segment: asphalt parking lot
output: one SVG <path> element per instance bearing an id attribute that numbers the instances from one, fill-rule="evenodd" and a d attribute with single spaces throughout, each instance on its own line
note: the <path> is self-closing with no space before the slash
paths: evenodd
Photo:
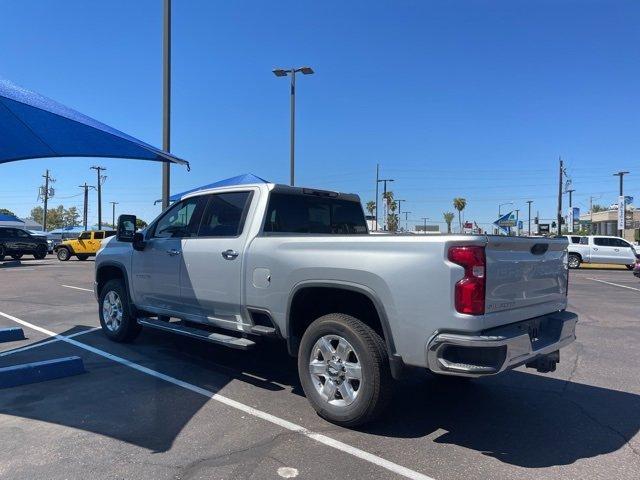
<path id="1" fill-rule="evenodd" d="M 308 404 L 298 383 L 295 362 L 276 341 L 245 353 L 145 329 L 133 345 L 110 343 L 96 328 L 99 324 L 92 288 L 93 261 L 59 263 L 51 254 L 46 260 L 0 261 L 0 328 L 23 326 L 27 340 L 0 344 L 0 367 L 72 355 L 83 357 L 87 374 L 0 390 L 0 478 L 17 479 L 157 479 L 296 478 L 349 479 L 430 478 L 438 480 L 478 478 L 507 479 L 579 478 L 636 479 L 640 477 L 640 282 L 625 270 L 572 270 L 570 280 L 570 309 L 579 314 L 578 341 L 564 350 L 556 373 L 542 374 L 523 368 L 502 375 L 461 384 L 431 377 L 411 378 L 397 384 L 391 409 L 377 422 L 359 430 L 342 429 L 320 419 Z"/>

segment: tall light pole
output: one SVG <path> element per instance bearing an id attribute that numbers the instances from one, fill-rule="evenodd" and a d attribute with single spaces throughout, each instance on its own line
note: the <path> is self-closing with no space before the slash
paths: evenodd
<path id="1" fill-rule="evenodd" d="M 87 231 L 88 227 L 88 192 L 89 188 L 91 188 L 95 189 L 95 187 L 90 185 L 88 185 L 85 181 L 84 185 L 80 185 L 79 188 L 83 188 L 84 192 L 83 211 L 83 226 L 85 231 Z"/>
<path id="2" fill-rule="evenodd" d="M 623 237 L 624 231 L 625 203 L 623 197 L 623 179 L 624 175 L 631 173 L 627 171 L 620 171 L 612 175 L 619 176 L 619 196 L 618 209 L 623 208 L 623 212 L 617 216 L 623 220 L 622 224 L 618 226 L 619 237 Z"/>
<path id="3" fill-rule="evenodd" d="M 427 227 L 426 223 L 429 218 L 427 217 L 422 217 L 422 219 L 424 223 L 424 230 L 423 230 L 426 235 L 426 225 Z"/>
<path id="4" fill-rule="evenodd" d="M 300 72 L 305 75 L 309 75 L 314 73 L 314 70 L 310 67 L 306 66 L 304 67 L 285 69 L 274 69 L 273 72 L 276 77 L 283 77 L 289 75 L 291 79 L 290 86 L 290 184 L 292 187 L 295 183 L 295 85 L 296 73 Z"/>
<path id="5" fill-rule="evenodd" d="M 383 191 L 383 204 L 384 208 L 383 209 L 386 215 L 386 201 L 387 186 L 387 182 L 392 182 L 395 180 L 393 179 L 379 179 L 378 178 L 377 183 L 382 183 L 384 184 Z M 386 216 L 385 214 L 383 217 L 383 230 L 386 230 Z M 376 201 L 377 203 L 377 198 Z"/>
<path id="6" fill-rule="evenodd" d="M 112 204 L 112 225 L 115 229 L 116 228 L 115 219 L 115 206 L 120 203 L 118 202 L 113 201 L 109 202 Z"/>
<path id="7" fill-rule="evenodd" d="M 514 202 L 512 201 L 508 202 L 507 202 L 500 204 L 499 203 L 498 214 L 499 219 L 501 216 L 501 207 L 507 205 L 514 205 Z"/>
<path id="8" fill-rule="evenodd" d="M 375 190 L 376 194 L 375 201 L 375 226 L 376 232 L 378 229 L 378 209 L 379 187 L 379 164 L 376 164 L 376 186 Z"/>
<path id="9" fill-rule="evenodd" d="M 531 205 L 533 202 L 532 200 L 528 200 L 526 203 L 528 204 L 528 235 L 531 236 Z"/>
<path id="10" fill-rule="evenodd" d="M 406 202 L 406 200 L 402 199 L 395 199 L 396 204 L 397 202 L 398 208 L 398 214 L 400 217 L 401 213 L 401 204 L 402 202 Z"/>
<path id="11" fill-rule="evenodd" d="M 163 42 L 163 151 L 170 152 L 170 120 L 171 80 L 171 0 L 164 0 Z M 162 206 L 163 210 L 169 206 L 170 188 L 170 163 L 165 161 L 162 165 Z"/>

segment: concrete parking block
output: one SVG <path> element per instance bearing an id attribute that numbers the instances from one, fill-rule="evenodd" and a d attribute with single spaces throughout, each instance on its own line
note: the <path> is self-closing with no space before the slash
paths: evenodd
<path id="1" fill-rule="evenodd" d="M 77 356 L 70 356 L 37 362 L 22 364 L 0 368 L 0 388 L 6 388 L 33 383 L 46 381 L 65 377 L 85 373 L 85 369 L 82 359 Z"/>
<path id="2" fill-rule="evenodd" d="M 4 328 L 0 329 L 0 342 L 9 342 L 23 340 L 25 339 L 24 333 L 22 328 L 16 327 L 10 328 Z"/>

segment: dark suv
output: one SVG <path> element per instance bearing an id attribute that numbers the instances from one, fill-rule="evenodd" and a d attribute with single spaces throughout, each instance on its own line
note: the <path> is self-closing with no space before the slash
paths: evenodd
<path id="1" fill-rule="evenodd" d="M 44 259 L 48 252 L 48 246 L 46 237 L 33 235 L 23 229 L 11 227 L 0 227 L 0 262 L 6 256 L 10 256 L 14 259 L 18 260 L 25 254 L 32 254 L 37 259 Z"/>

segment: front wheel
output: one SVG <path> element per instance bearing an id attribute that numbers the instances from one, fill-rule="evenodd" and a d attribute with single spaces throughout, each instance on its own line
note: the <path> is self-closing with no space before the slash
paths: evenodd
<path id="1" fill-rule="evenodd" d="M 301 383 L 307 398 L 319 415 L 332 423 L 352 427 L 366 423 L 379 416 L 390 400 L 392 380 L 387 351 L 383 340 L 372 328 L 355 318 L 344 314 L 334 313 L 319 318 L 310 325 L 303 335 L 298 355 L 298 368 Z"/>
<path id="2" fill-rule="evenodd" d="M 2 245 L 0 245 L 0 261 L 4 260 L 6 253 L 5 247 Z"/>
<path id="3" fill-rule="evenodd" d="M 109 339 L 118 342 L 129 342 L 135 339 L 141 329 L 134 315 L 132 315 L 129 307 L 128 298 L 126 287 L 123 281 L 119 279 L 115 279 L 107 282 L 100 292 L 99 299 L 99 313 L 100 323 L 103 331 Z"/>
<path id="4" fill-rule="evenodd" d="M 23 256 L 23 254 L 21 253 L 19 254 L 12 254 L 11 257 L 12 258 L 15 260 L 20 260 Z"/>
<path id="5" fill-rule="evenodd" d="M 568 267 L 571 269 L 576 269 L 580 267 L 581 261 L 580 257 L 578 255 L 574 254 L 569 254 L 568 259 Z"/>
<path id="6" fill-rule="evenodd" d="M 57 252 L 57 256 L 58 260 L 63 261 L 68 261 L 71 255 L 70 252 L 67 248 L 62 247 L 64 248 L 60 248 Z"/>
<path id="7" fill-rule="evenodd" d="M 48 253 L 48 249 L 46 245 L 41 244 L 37 246 L 37 247 L 34 254 L 33 255 L 35 259 L 40 260 L 44 259 Z"/>
<path id="8" fill-rule="evenodd" d="M 635 264 L 627 264 L 629 265 L 625 265 L 628 270 L 633 270 L 635 268 Z"/>

